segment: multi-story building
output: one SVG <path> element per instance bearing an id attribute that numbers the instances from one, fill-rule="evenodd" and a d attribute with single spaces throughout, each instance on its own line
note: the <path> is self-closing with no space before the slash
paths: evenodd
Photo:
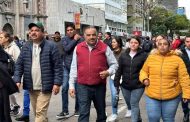
<path id="1" fill-rule="evenodd" d="M 173 11 L 171 12 L 176 13 L 176 11 L 178 7 L 178 0 L 158 0 L 160 5 L 161 5 L 167 9 L 168 10 Z"/>
<path id="2" fill-rule="evenodd" d="M 28 25 L 30 22 L 39 20 L 45 23 L 47 18 L 46 13 L 46 7 L 45 9 L 46 1 L 44 0 L 1 0 L 0 5 L 0 27 L 2 27 L 2 30 L 8 31 L 10 33 L 16 35 L 21 38 L 25 38 L 28 29 Z"/>
<path id="3" fill-rule="evenodd" d="M 143 19 L 141 15 L 142 9 L 142 7 L 140 6 L 142 6 L 140 2 L 137 2 L 133 0 L 127 0 L 127 12 L 128 12 L 127 14 L 128 18 L 127 16 L 128 21 L 128 25 L 127 30 L 129 34 L 131 34 L 135 31 L 136 33 L 137 31 L 142 32 L 143 30 Z"/>
<path id="4" fill-rule="evenodd" d="M 124 36 L 126 34 L 127 30 L 127 15 L 126 11 L 127 7 L 126 0 L 81 0 L 72 0 L 89 6 L 91 6 L 100 9 L 104 11 L 106 11 L 105 12 L 106 30 L 104 31 L 108 31 L 112 32 L 113 35 Z"/>
<path id="5" fill-rule="evenodd" d="M 21 38 L 26 38 L 27 32 L 28 34 L 28 24 L 32 22 L 39 21 L 40 21 L 44 24 L 45 28 L 45 29 L 49 34 L 53 34 L 56 31 L 60 31 L 64 36 L 65 32 L 65 25 L 69 23 L 73 23 L 75 18 L 74 17 L 75 13 L 80 13 L 80 19 L 81 31 L 85 26 L 89 25 L 93 25 L 99 30 L 104 30 L 105 24 L 105 15 L 104 11 L 97 9 L 68 0 L 58 0 L 54 1 L 50 0 L 1 0 L 0 5 L 0 27 L 2 27 L 2 29 L 7 31 Z"/>
<path id="6" fill-rule="evenodd" d="M 182 15 L 186 15 L 186 12 L 185 7 L 178 7 L 177 12 L 177 14 Z"/>
<path id="7" fill-rule="evenodd" d="M 47 23 L 47 31 L 49 34 L 53 34 L 56 31 L 61 31 L 59 32 L 63 35 L 65 35 L 65 27 L 70 23 L 76 23 L 76 14 L 80 15 L 79 16 L 80 22 L 79 20 L 80 29 L 76 29 L 78 30 L 82 33 L 84 28 L 87 26 L 92 25 L 96 27 L 98 31 L 104 30 L 105 24 L 105 12 L 99 9 L 75 2 L 74 2 L 70 0 L 46 0 L 47 16 L 48 16 Z"/>

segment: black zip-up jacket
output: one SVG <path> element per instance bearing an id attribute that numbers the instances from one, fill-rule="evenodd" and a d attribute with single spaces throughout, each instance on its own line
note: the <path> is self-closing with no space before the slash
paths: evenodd
<path id="1" fill-rule="evenodd" d="M 190 60 L 187 53 L 185 48 L 184 48 L 180 51 L 182 51 L 182 53 L 181 57 L 183 60 L 185 64 L 189 75 L 190 75 Z"/>
<path id="2" fill-rule="evenodd" d="M 137 54 L 132 58 L 131 57 L 129 54 L 130 53 L 130 49 L 128 49 L 123 53 L 121 55 L 119 59 L 119 67 L 115 75 L 114 82 L 115 87 L 119 87 L 119 85 L 120 85 L 124 88 L 130 90 L 141 88 L 145 87 L 144 86 L 139 80 L 139 74 L 142 67 L 147 57 L 147 53 L 146 53 L 141 49 L 140 48 L 137 50 Z M 122 75 L 122 83 L 120 84 L 120 79 Z"/>

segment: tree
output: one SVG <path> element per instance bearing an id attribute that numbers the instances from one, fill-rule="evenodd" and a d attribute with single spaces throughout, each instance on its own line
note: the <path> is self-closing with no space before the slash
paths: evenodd
<path id="1" fill-rule="evenodd" d="M 155 7 L 150 13 L 150 14 L 152 18 L 151 23 L 150 22 L 152 33 L 153 35 L 164 34 L 166 35 L 169 29 L 171 34 L 175 32 L 177 32 L 177 30 L 184 30 L 188 29 L 190 24 L 188 19 L 187 19 L 185 15 L 178 15 L 173 13 L 169 11 L 164 8 L 159 7 Z"/>

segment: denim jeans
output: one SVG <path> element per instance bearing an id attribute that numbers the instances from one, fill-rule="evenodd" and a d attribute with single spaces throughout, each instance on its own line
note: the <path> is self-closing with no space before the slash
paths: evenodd
<path id="1" fill-rule="evenodd" d="M 24 90 L 24 94 L 23 103 L 23 109 L 24 107 L 23 112 L 24 117 L 25 116 L 29 116 L 30 108 L 30 100 L 29 91 L 28 90 Z"/>
<path id="2" fill-rule="evenodd" d="M 80 116 L 79 114 L 78 122 L 89 122 L 90 111 L 91 107 L 91 101 L 93 101 L 95 109 L 96 109 L 97 114 L 97 118 L 96 122 L 106 122 L 106 116 L 105 109 L 106 105 L 105 101 L 106 89 L 106 84 L 103 84 L 91 86 L 87 85 L 77 84 L 78 94 L 79 103 L 79 110 Z"/>
<path id="3" fill-rule="evenodd" d="M 64 65 L 63 72 L 63 77 L 62 92 L 62 112 L 66 112 L 65 113 L 69 112 L 68 107 L 68 97 L 69 83 L 69 72 L 70 72 Z M 75 106 L 75 111 L 79 111 L 78 98 L 77 91 L 76 89 L 76 93 Z M 75 87 L 77 86 L 76 84 Z"/>
<path id="4" fill-rule="evenodd" d="M 114 107 L 115 98 L 117 93 L 117 91 L 114 85 L 114 82 L 110 77 L 109 82 L 111 92 L 111 96 L 112 108 L 112 114 L 117 114 L 117 107 Z"/>
<path id="5" fill-rule="evenodd" d="M 147 96 L 145 96 L 146 102 L 146 108 L 149 122 L 160 122 L 160 118 L 162 117 L 163 122 L 175 122 L 175 117 L 178 106 L 181 99 L 181 95 L 180 95 L 175 98 L 170 100 L 161 100 L 153 99 Z"/>
<path id="6" fill-rule="evenodd" d="M 141 88 L 132 90 L 128 90 L 122 87 L 121 86 L 122 93 L 126 102 L 127 103 L 129 104 L 130 102 L 131 110 L 131 120 L 132 122 L 136 122 L 140 120 L 141 120 L 140 112 L 139 103 L 140 100 L 143 94 L 144 90 L 144 88 Z"/>

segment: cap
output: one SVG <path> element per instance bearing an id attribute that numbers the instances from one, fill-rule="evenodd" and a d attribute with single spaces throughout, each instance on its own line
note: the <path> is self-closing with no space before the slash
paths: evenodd
<path id="1" fill-rule="evenodd" d="M 29 30 L 30 29 L 35 26 L 41 29 L 43 33 L 44 31 L 44 27 L 42 23 L 43 22 L 39 22 L 39 21 L 35 23 L 30 23 L 28 26 Z"/>

